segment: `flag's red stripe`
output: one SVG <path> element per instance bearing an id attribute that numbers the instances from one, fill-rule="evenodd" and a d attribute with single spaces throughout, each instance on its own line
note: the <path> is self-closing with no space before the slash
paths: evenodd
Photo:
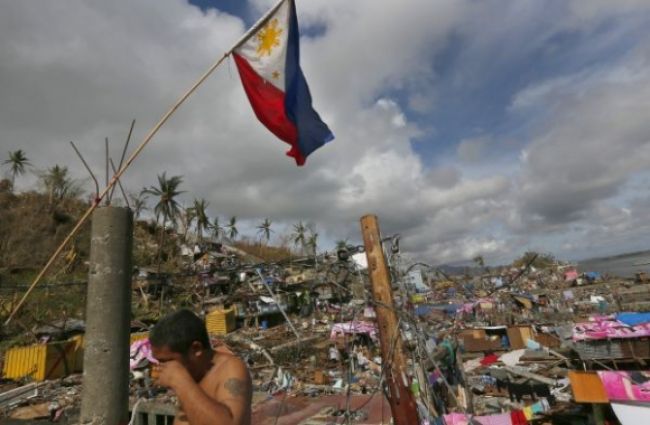
<path id="1" fill-rule="evenodd" d="M 305 160 L 298 147 L 298 134 L 296 126 L 287 118 L 285 107 L 285 93 L 259 76 L 246 60 L 246 59 L 235 53 L 233 55 L 246 93 L 257 117 L 272 133 L 282 140 L 291 145 L 291 149 L 287 153 L 287 155 L 293 157 L 299 165 L 303 164 Z"/>

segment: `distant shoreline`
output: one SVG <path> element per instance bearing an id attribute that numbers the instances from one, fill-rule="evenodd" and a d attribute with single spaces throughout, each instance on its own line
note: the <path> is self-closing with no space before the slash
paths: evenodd
<path id="1" fill-rule="evenodd" d="M 589 263 L 607 261 L 615 260 L 633 256 L 648 255 L 650 258 L 650 250 L 631 252 L 614 255 L 602 257 L 596 257 L 580 260 L 574 261 L 580 264 L 585 263 Z"/>

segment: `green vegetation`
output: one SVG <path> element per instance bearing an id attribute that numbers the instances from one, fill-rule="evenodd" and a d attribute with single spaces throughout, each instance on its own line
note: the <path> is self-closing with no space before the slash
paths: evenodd
<path id="1" fill-rule="evenodd" d="M 181 246 L 188 241 L 188 232 L 192 232 L 200 243 L 208 234 L 218 241 L 225 239 L 230 244 L 259 261 L 272 262 L 296 258 L 291 248 L 298 248 L 301 255 L 308 247 L 315 254 L 319 235 L 301 222 L 294 226 L 294 235 L 279 235 L 279 246 L 269 246 L 273 231 L 270 218 L 264 219 L 257 228 L 257 236 L 241 237 L 236 215 L 222 221 L 218 216 L 210 220 L 208 214 L 209 203 L 205 199 L 196 198 L 188 209 L 181 206 L 179 198 L 182 193 L 183 176 L 168 176 L 163 172 L 157 176 L 157 184 L 144 188 L 139 194 L 129 194 L 129 204 L 134 213 L 134 239 L 133 254 L 134 266 L 138 268 L 157 268 L 161 272 L 173 274 L 174 287 L 187 289 L 168 294 L 161 301 L 149 302 L 144 294 L 134 293 L 132 311 L 138 319 L 155 319 L 163 312 L 173 308 L 192 305 L 196 277 L 179 272 L 187 271 L 187 258 L 180 255 Z M 9 158 L 0 163 L 8 178 L 0 180 L 0 321 L 5 322 L 39 272 L 93 202 L 83 197 L 80 181 L 74 178 L 67 167 L 56 164 L 42 171 L 35 171 L 39 185 L 33 189 L 17 192 L 14 186 L 15 180 L 29 171 L 31 164 L 24 151 L 9 152 Z M 0 326 L 0 353 L 9 346 L 34 342 L 33 328 L 68 318 L 83 318 L 84 314 L 90 250 L 91 221 L 87 221 L 54 261 L 9 326 Z M 141 219 L 144 211 L 152 211 L 154 219 Z"/>

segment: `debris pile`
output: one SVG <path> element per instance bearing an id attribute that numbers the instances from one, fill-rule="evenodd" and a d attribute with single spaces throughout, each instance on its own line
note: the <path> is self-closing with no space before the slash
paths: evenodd
<path id="1" fill-rule="evenodd" d="M 420 423 L 465 424 L 650 423 L 650 372 L 646 371 L 650 355 L 650 312 L 650 284 L 638 280 L 624 280 L 578 270 L 575 266 L 557 262 L 536 267 L 534 256 L 517 266 L 473 269 L 474 273 L 452 273 L 424 264 L 405 264 L 395 240 L 384 240 L 391 267 L 394 307 L 403 346 L 405 376 L 400 377 L 415 400 Z M 386 371 L 396 359 L 382 354 L 377 309 L 387 306 L 373 298 L 363 247 L 348 247 L 337 252 L 273 263 L 256 263 L 220 244 L 209 249 L 183 251 L 190 265 L 184 274 L 170 275 L 139 269 L 134 278 L 134 297 L 136 305 L 156 304 L 170 308 L 188 306 L 204 317 L 214 346 L 224 344 L 248 362 L 255 389 L 253 423 L 387 423 L 392 417 Z M 72 321 L 38 329 L 39 345 L 14 348 L 3 354 L 3 380 L 0 384 L 0 410 L 11 418 L 73 423 L 78 413 L 83 365 L 83 321 Z M 131 358 L 131 408 L 137 415 L 145 413 L 170 417 L 175 413 L 175 396 L 151 383 L 150 366 L 154 360 L 149 350 L 146 321 L 132 323 Z"/>

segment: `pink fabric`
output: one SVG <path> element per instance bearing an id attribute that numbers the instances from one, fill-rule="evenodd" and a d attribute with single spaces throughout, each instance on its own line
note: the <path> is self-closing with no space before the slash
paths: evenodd
<path id="1" fill-rule="evenodd" d="M 457 308 L 457 313 L 472 313 L 474 304 L 472 303 L 464 303 L 466 304 L 462 304 L 461 306 Z"/>
<path id="2" fill-rule="evenodd" d="M 599 371 L 598 374 L 606 392 L 610 400 L 627 401 L 639 401 L 650 402 L 650 371 L 641 372 L 635 373 L 634 380 L 627 371 Z"/>
<path id="3" fill-rule="evenodd" d="M 613 338 L 634 338 L 650 336 L 650 323 L 645 323 L 634 326 L 629 326 L 622 322 L 615 320 L 613 316 L 596 315 L 590 318 L 590 322 L 578 323 L 574 326 L 573 333 L 573 340 L 575 341 L 608 339 Z"/>
<path id="4" fill-rule="evenodd" d="M 570 281 L 574 280 L 578 278 L 578 273 L 574 268 L 573 270 L 569 270 L 564 273 L 564 277 L 565 281 Z"/>
<path id="5" fill-rule="evenodd" d="M 472 419 L 482 425 L 512 425 L 511 416 L 510 412 L 501 414 L 482 416 L 474 416 Z M 443 416 L 446 425 L 468 425 L 470 422 L 469 415 L 458 413 L 451 413 Z"/>
<path id="6" fill-rule="evenodd" d="M 469 420 L 467 415 L 459 413 L 451 413 L 443 416 L 445 424 L 448 425 L 467 425 L 469 424 Z"/>
<path id="7" fill-rule="evenodd" d="M 378 339 L 377 333 L 378 331 L 376 324 L 372 322 L 360 321 L 355 321 L 353 322 L 337 323 L 332 326 L 330 335 L 330 339 L 334 339 L 345 334 L 352 334 L 365 333 L 369 335 L 373 340 L 377 341 Z"/>
<path id="8" fill-rule="evenodd" d="M 511 413 L 505 413 L 501 414 L 485 416 L 478 416 L 473 418 L 482 425 L 512 425 L 511 417 Z"/>
<path id="9" fill-rule="evenodd" d="M 135 341 L 130 347 L 130 369 L 134 369 L 145 358 L 152 363 L 159 363 L 153 356 L 150 343 L 148 338 Z"/>

